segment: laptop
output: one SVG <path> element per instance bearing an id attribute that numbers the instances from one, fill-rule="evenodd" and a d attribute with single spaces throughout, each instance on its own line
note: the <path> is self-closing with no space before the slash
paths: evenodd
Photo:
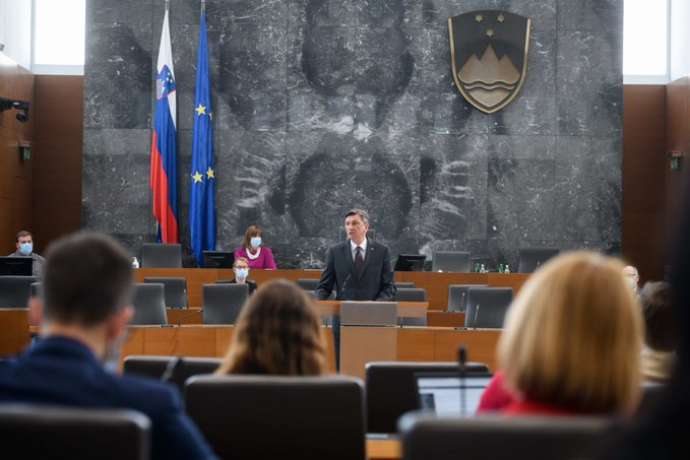
<path id="1" fill-rule="evenodd" d="M 0 275 L 28 276 L 32 276 L 33 258 L 31 257 L 16 257 L 9 256 L 5 257 L 0 257 Z"/>
<path id="2" fill-rule="evenodd" d="M 493 376 L 489 373 L 469 373 L 461 378 L 457 372 L 435 372 L 433 373 L 414 373 L 421 409 L 431 411 L 440 416 L 474 416 L 479 406 L 481 396 Z"/>

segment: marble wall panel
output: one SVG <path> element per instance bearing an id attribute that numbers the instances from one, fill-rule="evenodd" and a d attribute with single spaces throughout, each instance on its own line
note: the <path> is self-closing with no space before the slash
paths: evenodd
<path id="1" fill-rule="evenodd" d="M 369 209 L 376 238 L 388 244 L 394 254 L 421 252 L 430 255 L 436 250 L 467 250 L 489 262 L 517 264 L 518 248 L 536 246 L 607 249 L 620 246 L 622 75 L 621 50 L 622 8 L 620 0 L 570 2 L 563 0 L 231 0 L 207 1 L 215 137 L 219 249 L 233 249 L 247 226 L 255 222 L 265 228 L 265 238 L 283 267 L 320 267 L 328 246 L 343 238 L 342 215 L 352 205 Z M 89 1 L 85 98 L 84 226 L 113 233 L 135 252 L 141 242 L 155 239 L 148 186 L 148 154 L 156 56 L 162 21 L 163 0 L 113 2 Z M 505 9 L 533 19 L 527 77 L 519 96 L 503 110 L 488 116 L 468 105 L 452 84 L 447 17 L 477 9 Z M 187 220 L 198 24 L 198 0 L 181 0 L 173 2 L 170 19 L 178 92 L 178 182 L 181 238 L 189 246 Z"/>

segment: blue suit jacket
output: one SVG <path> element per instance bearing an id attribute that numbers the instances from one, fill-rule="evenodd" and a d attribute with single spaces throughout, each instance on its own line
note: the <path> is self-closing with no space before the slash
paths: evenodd
<path id="1" fill-rule="evenodd" d="M 176 389 L 166 384 L 141 378 L 121 377 L 107 371 L 89 348 L 75 340 L 59 337 L 53 337 L 40 340 L 18 359 L 0 362 L 0 402 L 20 402 L 78 407 L 109 408 L 127 408 L 139 411 L 151 418 L 152 444 L 151 459 L 199 459 L 216 458 L 194 424 L 183 411 L 179 395 Z"/>

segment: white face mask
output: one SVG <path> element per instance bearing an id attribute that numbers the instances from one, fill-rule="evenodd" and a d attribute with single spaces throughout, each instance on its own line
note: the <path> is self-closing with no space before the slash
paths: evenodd
<path id="1" fill-rule="evenodd" d="M 247 278 L 249 273 L 249 268 L 235 268 L 234 270 L 236 281 L 240 282 L 244 282 Z"/>

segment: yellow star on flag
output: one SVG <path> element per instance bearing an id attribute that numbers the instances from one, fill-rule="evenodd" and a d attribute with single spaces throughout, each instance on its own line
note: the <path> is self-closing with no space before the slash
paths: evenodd
<path id="1" fill-rule="evenodd" d="M 192 176 L 194 183 L 198 183 L 202 182 L 203 178 L 203 175 L 198 172 L 200 171 L 196 171 Z"/>
<path id="2" fill-rule="evenodd" d="M 208 167 L 206 174 L 208 179 L 215 179 L 215 174 L 214 170 L 210 167 Z"/>
<path id="3" fill-rule="evenodd" d="M 197 113 L 198 117 L 199 116 L 206 114 L 206 108 L 204 105 L 200 104 L 199 105 L 199 106 L 194 109 Z"/>

